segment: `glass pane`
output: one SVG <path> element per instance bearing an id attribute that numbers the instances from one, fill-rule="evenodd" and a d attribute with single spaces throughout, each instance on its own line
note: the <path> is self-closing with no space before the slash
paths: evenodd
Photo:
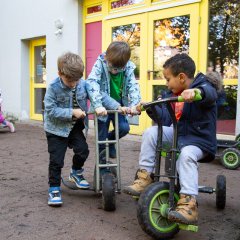
<path id="1" fill-rule="evenodd" d="M 224 79 L 237 79 L 238 75 L 239 67 L 239 31 L 240 13 L 239 15 L 240 8 L 240 4 L 239 0 L 223 1 L 225 0 L 211 0 L 210 3 L 209 33 L 208 58 L 208 71 L 215 71 L 220 72 Z"/>
<path id="2" fill-rule="evenodd" d="M 91 13 L 101 12 L 102 10 L 102 5 L 97 5 L 99 6 L 95 6 L 87 8 L 87 14 L 93 14 Z"/>
<path id="3" fill-rule="evenodd" d="M 154 79 L 164 79 L 162 71 L 164 62 L 169 58 L 178 53 L 189 53 L 190 25 L 190 15 L 180 16 L 172 18 L 163 19 L 154 21 L 154 54 L 153 52 L 154 60 Z"/>
<path id="4" fill-rule="evenodd" d="M 111 4 L 111 9 L 117 8 L 121 7 L 135 4 L 144 2 L 144 0 L 118 0 L 116 1 L 112 1 Z"/>
<path id="5" fill-rule="evenodd" d="M 139 79 L 140 59 L 140 25 L 139 23 L 136 23 L 132 24 L 114 27 L 112 29 L 112 37 L 113 41 L 127 41 L 131 48 L 131 62 L 132 60 L 135 64 L 136 65 L 135 74 L 136 79 Z"/>
<path id="6" fill-rule="evenodd" d="M 237 93 L 237 86 L 230 85 L 232 86 L 225 86 L 223 90 L 219 93 L 218 98 L 217 104 L 218 110 L 217 132 L 219 133 L 228 134 L 235 134 L 236 114 Z"/>
<path id="7" fill-rule="evenodd" d="M 43 102 L 46 91 L 46 89 L 44 88 L 36 88 L 35 91 L 35 100 L 34 113 L 37 114 L 42 114 L 42 112 L 44 108 L 44 104 Z"/>
<path id="8" fill-rule="evenodd" d="M 46 83 L 46 45 L 41 45 L 43 46 L 35 46 L 34 49 L 34 54 L 35 58 L 34 60 L 35 66 L 35 73 L 34 82 L 37 83 Z"/>
<path id="9" fill-rule="evenodd" d="M 152 99 L 153 101 L 158 99 L 159 98 L 164 98 L 167 90 L 167 86 L 163 85 L 153 85 L 153 99 Z"/>

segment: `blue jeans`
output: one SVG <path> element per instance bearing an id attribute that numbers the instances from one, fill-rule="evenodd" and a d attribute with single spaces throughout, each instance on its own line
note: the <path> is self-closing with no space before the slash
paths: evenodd
<path id="1" fill-rule="evenodd" d="M 100 141 L 105 141 L 107 137 L 110 140 L 115 140 L 115 123 L 114 114 L 109 114 L 106 122 L 99 120 L 98 121 L 99 140 Z M 118 114 L 119 122 L 119 139 L 123 137 L 129 133 L 130 129 L 129 123 L 128 122 L 125 116 L 121 114 Z M 99 147 L 99 152 L 100 152 L 105 149 L 105 144 L 100 144 Z M 109 131 L 109 127 L 111 120 L 114 128 L 114 130 L 110 132 Z M 112 143 L 110 146 L 110 152 L 112 147 L 113 149 L 114 147 L 114 145 Z"/>

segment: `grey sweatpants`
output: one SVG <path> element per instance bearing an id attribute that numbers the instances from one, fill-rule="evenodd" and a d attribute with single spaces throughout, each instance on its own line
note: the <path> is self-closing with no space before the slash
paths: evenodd
<path id="1" fill-rule="evenodd" d="M 177 161 L 177 170 L 179 175 L 179 179 L 181 188 L 180 193 L 182 194 L 198 196 L 198 161 L 205 156 L 204 152 L 198 147 L 193 145 L 189 145 L 182 148 L 179 157 Z M 145 169 L 149 172 L 154 172 L 157 141 L 157 136 L 158 126 L 154 126 L 147 129 L 144 133 L 142 139 L 141 150 L 139 158 L 139 163 L 140 169 Z M 163 126 L 163 142 L 168 142 L 172 143 L 173 135 L 173 128 Z"/>

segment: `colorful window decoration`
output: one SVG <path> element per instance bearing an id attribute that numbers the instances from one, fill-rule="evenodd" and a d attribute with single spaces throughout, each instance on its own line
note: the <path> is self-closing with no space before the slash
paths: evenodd
<path id="1" fill-rule="evenodd" d="M 141 3 L 145 1 L 143 0 L 119 0 L 115 1 L 112 1 L 111 4 L 111 9 L 119 8 L 122 7 L 131 5 Z"/>
<path id="2" fill-rule="evenodd" d="M 96 6 L 95 6 L 87 8 L 87 14 L 91 14 L 99 12 L 103 11 L 102 10 L 102 5 L 98 5 Z"/>

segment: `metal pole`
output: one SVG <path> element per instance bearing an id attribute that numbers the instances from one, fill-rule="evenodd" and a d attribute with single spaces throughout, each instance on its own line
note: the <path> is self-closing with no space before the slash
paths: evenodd
<path id="1" fill-rule="evenodd" d="M 236 118 L 236 122 L 235 135 L 238 135 L 240 132 L 240 66 L 239 68 L 240 64 L 240 29 L 239 32 L 239 54 L 238 69 L 238 83 L 237 98 L 237 102 L 236 106 L 237 104 Z"/>
<path id="2" fill-rule="evenodd" d="M 95 165 L 96 171 L 96 176 L 95 181 L 96 191 L 98 194 L 100 190 L 100 186 L 99 182 L 100 178 L 99 161 L 99 145 L 98 141 L 99 143 L 98 136 L 98 121 L 97 114 L 94 114 L 94 119 L 95 135 L 95 139 L 96 155 L 96 161 Z"/>
<path id="3" fill-rule="evenodd" d="M 118 112 L 113 113 L 115 114 L 115 137 L 116 143 L 115 148 L 116 146 L 117 167 L 117 191 L 120 192 L 121 190 L 121 184 L 120 167 L 120 157 L 119 140 L 119 123 Z"/>

